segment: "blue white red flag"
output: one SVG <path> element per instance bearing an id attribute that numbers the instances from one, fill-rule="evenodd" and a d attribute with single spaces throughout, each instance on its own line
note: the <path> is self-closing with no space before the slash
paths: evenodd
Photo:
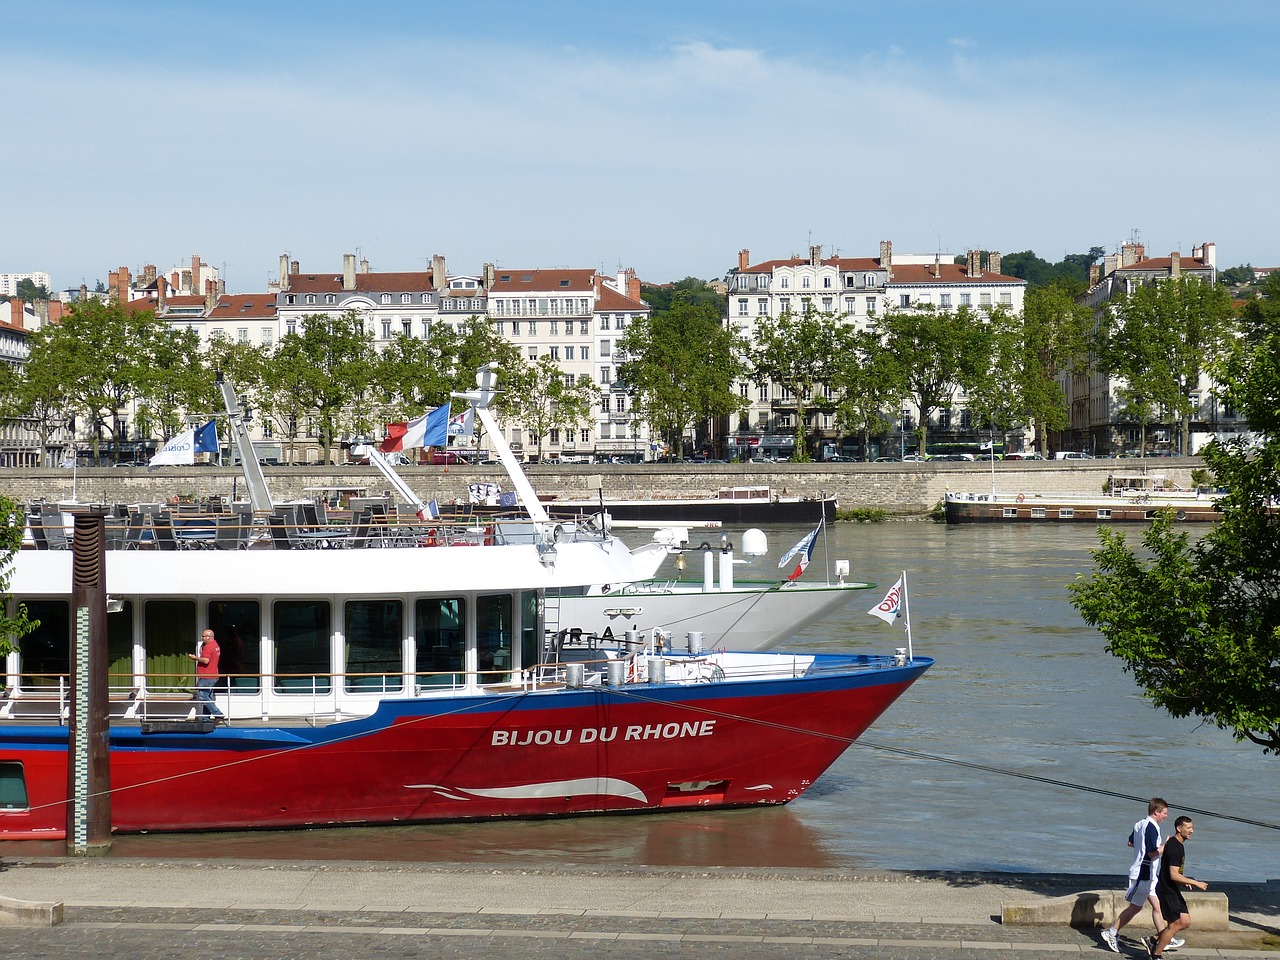
<path id="1" fill-rule="evenodd" d="M 380 449 L 384 454 L 417 447 L 446 447 L 448 440 L 448 428 L 450 416 L 449 403 L 434 409 L 412 421 L 387 424 L 388 437 L 381 442 Z"/>
<path id="2" fill-rule="evenodd" d="M 793 581 L 803 574 L 811 559 L 815 543 L 825 521 L 825 517 L 823 517 L 816 528 L 799 542 L 781 558 L 778 565 L 780 569 L 785 567 L 793 558 L 798 558 L 796 566 L 787 577 L 787 581 Z"/>
<path id="3" fill-rule="evenodd" d="M 879 604 L 868 611 L 869 615 L 877 617 L 883 620 L 887 623 L 891 623 L 902 615 L 902 610 L 905 591 L 901 576 Z"/>

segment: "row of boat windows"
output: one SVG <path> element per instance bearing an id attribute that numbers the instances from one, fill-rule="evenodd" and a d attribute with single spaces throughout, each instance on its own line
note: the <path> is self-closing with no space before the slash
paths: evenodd
<path id="1" fill-rule="evenodd" d="M 355 599 L 334 603 L 326 599 L 277 600 L 268 604 L 266 625 L 262 602 L 253 599 L 215 598 L 204 601 L 182 599 L 124 600 L 122 610 L 107 617 L 108 683 L 111 689 L 133 689 L 136 674 L 142 673 L 148 690 L 155 692 L 190 690 L 193 669 L 190 657 L 205 625 L 214 630 L 220 649 L 220 670 L 232 693 L 260 693 L 263 673 L 268 672 L 276 693 L 329 693 L 334 674 L 341 674 L 347 692 L 391 692 L 403 690 L 405 675 L 415 675 L 418 686 L 453 686 L 464 682 L 463 673 L 480 671 L 480 682 L 499 680 L 511 670 L 537 662 L 539 643 L 537 592 L 449 597 Z M 74 621 L 70 601 L 59 599 L 24 600 L 30 618 L 40 625 L 17 643 L 21 687 L 53 687 L 69 674 Z M 271 670 L 263 671 L 261 638 L 267 638 Z M 335 614 L 340 618 L 342 646 L 333 644 Z M 468 636 L 474 630 L 474 663 L 468 663 Z"/>

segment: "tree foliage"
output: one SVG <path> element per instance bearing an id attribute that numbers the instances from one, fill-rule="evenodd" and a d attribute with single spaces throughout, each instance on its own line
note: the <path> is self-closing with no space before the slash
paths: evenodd
<path id="1" fill-rule="evenodd" d="M 889 310 L 881 324 L 881 346 L 895 366 L 895 382 L 902 395 L 910 397 L 918 409 L 920 420 L 917 429 L 918 450 L 923 454 L 927 448 L 927 424 L 935 411 L 951 402 L 958 389 L 976 392 L 988 376 L 992 344 L 990 331 L 979 315 L 966 306 L 953 311 L 933 307 Z"/>
<path id="2" fill-rule="evenodd" d="M 1057 263 L 1051 263 L 1041 258 L 1031 250 L 1007 254 L 1002 257 L 1001 272 L 1028 281 L 1028 290 L 1056 283 L 1065 287 L 1070 293 L 1075 294 L 1084 290 L 1088 283 L 1090 266 L 1104 254 L 1104 247 L 1094 246 L 1087 253 L 1069 254 Z"/>
<path id="3" fill-rule="evenodd" d="M 801 313 L 785 312 L 777 318 L 762 317 L 756 324 L 755 342 L 749 353 L 754 378 L 760 382 L 772 382 L 786 390 L 796 409 L 794 428 L 794 460 L 803 462 L 811 459 L 807 442 L 808 412 L 810 407 L 831 410 L 835 407 L 819 389 L 835 380 L 839 369 L 842 322 L 833 315 L 808 309 Z"/>
<path id="4" fill-rule="evenodd" d="M 1155 416 L 1178 424 L 1178 451 L 1188 453 L 1192 409 L 1191 394 L 1198 389 L 1207 359 L 1219 355 L 1233 330 L 1230 296 L 1222 286 L 1207 284 L 1194 277 L 1185 276 L 1139 287 L 1109 303 L 1096 347 L 1101 367 L 1108 373 L 1126 380 L 1118 395 L 1131 417 L 1145 425 Z"/>
<path id="5" fill-rule="evenodd" d="M 14 650 L 17 641 L 37 627 L 40 621 L 29 621 L 26 606 L 20 604 L 11 616 L 9 612 L 10 608 L 8 590 L 12 576 L 15 553 L 21 546 L 25 524 L 23 509 L 14 499 L 0 495 L 0 657 Z"/>
<path id="6" fill-rule="evenodd" d="M 896 369 L 891 357 L 879 347 L 879 340 L 874 333 L 845 326 L 840 329 L 835 362 L 835 371 L 831 384 L 835 392 L 835 422 L 839 429 L 860 435 L 864 457 L 869 455 L 871 437 L 881 435 L 893 429 L 895 422 L 885 415 L 885 409 L 891 407 L 897 412 L 901 395 L 895 381 Z"/>
<path id="7" fill-rule="evenodd" d="M 641 285 L 641 297 L 655 315 L 665 313 L 677 302 L 696 305 L 708 304 L 716 308 L 719 316 L 723 317 L 728 306 L 724 296 L 705 281 L 694 277 L 688 277 L 674 283 L 659 286 Z"/>
<path id="8" fill-rule="evenodd" d="M 624 383 L 641 418 L 680 455 L 686 430 L 698 423 L 730 415 L 743 408 L 743 401 L 732 391 L 733 382 L 743 374 L 741 345 L 721 319 L 719 305 L 680 296 L 673 301 L 668 311 L 632 321 L 614 347 L 625 359 L 618 363 L 618 378 Z"/>
<path id="9" fill-rule="evenodd" d="M 1228 491 L 1220 502 L 1224 515 L 1211 532 L 1195 543 L 1173 529 L 1169 515 L 1154 522 L 1142 541 L 1151 558 L 1141 559 L 1118 532 L 1101 530 L 1102 548 L 1094 553 L 1095 573 L 1071 585 L 1072 600 L 1086 621 L 1102 630 L 1109 652 L 1121 659 L 1152 702 L 1177 717 L 1194 715 L 1262 746 L 1265 752 L 1280 753 L 1280 516 L 1275 507 L 1280 501 L 1280 323 L 1257 326 L 1235 342 L 1214 370 L 1228 401 L 1243 412 L 1256 432 L 1257 443 L 1242 438 L 1209 444 L 1202 452 L 1217 483 Z"/>
<path id="10" fill-rule="evenodd" d="M 547 353 L 535 361 L 511 364 L 502 371 L 507 415 L 537 439 L 537 459 L 542 460 L 545 437 L 554 429 L 578 430 L 589 421 L 596 392 L 589 380 L 576 381 L 573 374 L 566 374 Z"/>

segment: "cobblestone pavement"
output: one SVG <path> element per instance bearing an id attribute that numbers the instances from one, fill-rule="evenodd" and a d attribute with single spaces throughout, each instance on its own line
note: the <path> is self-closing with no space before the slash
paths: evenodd
<path id="1" fill-rule="evenodd" d="M 554 958 L 558 960 L 598 960 L 602 958 L 725 957 L 737 960 L 851 957 L 908 960 L 1086 956 L 1104 960 L 1111 955 L 1091 932 L 1068 929 L 905 923 L 606 916 L 326 912 L 233 911 L 190 908 L 153 910 L 81 907 L 68 909 L 65 923 L 49 929 L 10 929 L 0 941 L 0 957 L 123 960 L 218 960 L 228 958 L 332 960 L 408 957 Z M 1254 937 L 1234 933 L 1205 935 L 1179 953 L 1178 958 L 1276 958 L 1280 942 L 1272 939 L 1270 951 Z M 1128 942 L 1125 957 L 1146 956 L 1135 941 Z"/>
<path id="2" fill-rule="evenodd" d="M 507 865 L 490 869 L 376 865 L 126 862 L 110 860 L 0 863 L 0 895 L 65 904 L 64 923 L 48 928 L 8 928 L 0 938 L 0 958 L 126 960 L 339 960 L 402 957 L 585 960 L 677 957 L 804 960 L 837 957 L 903 960 L 1063 957 L 1112 958 L 1094 931 L 1059 927 L 1005 927 L 998 920 L 1001 901 L 1052 897 L 1090 887 L 1098 877 L 847 875 L 758 871 L 719 872 L 543 870 Z M 1177 960 L 1280 957 L 1280 909 L 1272 884 L 1233 891 L 1231 930 L 1222 933 L 1192 931 Z M 1123 953 L 1126 960 L 1145 959 L 1134 930 Z"/>

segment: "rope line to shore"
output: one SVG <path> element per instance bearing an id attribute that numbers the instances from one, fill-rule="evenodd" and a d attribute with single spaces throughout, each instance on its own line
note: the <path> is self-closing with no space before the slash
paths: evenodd
<path id="1" fill-rule="evenodd" d="M 982 764 L 912 750 L 859 739 L 855 744 L 911 758 L 945 763 L 967 768 L 1114 798 L 1144 803 L 1148 802 L 1149 798 L 1126 794 L 1097 787 L 1009 770 Z M 1280 830 L 1280 824 L 1266 822 L 1179 804 L 1178 809 L 1194 814 L 1272 830 Z"/>

